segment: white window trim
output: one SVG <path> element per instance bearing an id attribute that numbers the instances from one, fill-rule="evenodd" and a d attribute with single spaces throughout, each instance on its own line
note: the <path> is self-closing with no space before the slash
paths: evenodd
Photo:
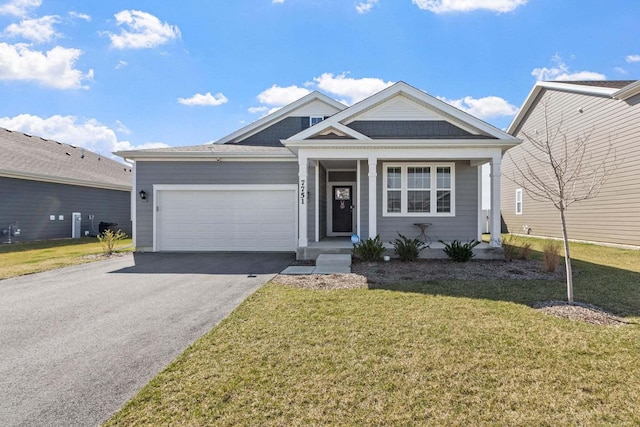
<path id="1" fill-rule="evenodd" d="M 518 215 L 522 215 L 523 211 L 522 188 L 518 188 L 520 189 L 516 189 L 515 196 L 515 214 Z"/>
<path id="2" fill-rule="evenodd" d="M 455 217 L 455 162 L 445 163 L 395 163 L 383 163 L 382 192 L 382 217 Z M 414 212 L 410 213 L 407 211 L 408 207 L 408 176 L 407 169 L 410 167 L 427 167 L 431 168 L 430 204 L 432 211 L 428 213 Z M 436 172 L 438 167 L 448 167 L 451 171 L 451 181 L 450 185 L 451 197 L 451 211 L 444 213 L 437 213 L 437 174 Z M 395 190 L 387 188 L 387 169 L 394 167 L 401 168 L 401 212 L 387 212 L 387 198 L 388 190 Z"/>
<path id="3" fill-rule="evenodd" d="M 314 125 L 313 123 L 313 119 L 320 119 L 320 120 L 317 124 L 323 121 L 324 121 L 324 116 L 310 116 L 309 119 L 309 125 L 310 127 Z"/>

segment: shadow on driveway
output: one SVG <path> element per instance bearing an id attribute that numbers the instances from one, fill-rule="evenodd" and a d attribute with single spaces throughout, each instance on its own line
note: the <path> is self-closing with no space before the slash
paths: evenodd
<path id="1" fill-rule="evenodd" d="M 208 274 L 231 275 L 269 274 L 278 274 L 295 260 L 295 255 L 291 253 L 134 253 L 134 266 L 121 269 L 111 273 L 158 274 Z"/>

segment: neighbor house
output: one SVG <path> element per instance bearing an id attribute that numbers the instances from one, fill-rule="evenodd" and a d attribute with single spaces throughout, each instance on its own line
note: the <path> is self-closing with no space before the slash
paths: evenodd
<path id="1" fill-rule="evenodd" d="M 115 223 L 127 234 L 131 233 L 130 209 L 131 199 L 131 167 L 82 148 L 18 132 L 0 128 L 0 241 L 7 242 L 78 237 L 98 234 L 100 222 Z"/>
<path id="2" fill-rule="evenodd" d="M 248 125 L 213 144 L 115 153 L 134 162 L 134 192 L 145 195 L 137 198 L 133 213 L 135 244 L 140 251 L 292 251 L 302 259 L 313 258 L 317 252 L 311 249 L 349 241 L 352 234 L 363 240 L 379 235 L 384 243 L 394 240 L 399 232 L 411 238 L 420 234 L 419 224 L 427 224 L 427 233 L 433 241 L 472 240 L 481 237 L 481 165 L 490 162 L 493 176 L 499 177 L 502 154 L 520 141 L 506 133 L 401 81 L 352 106 L 346 106 L 318 92 L 314 92 Z M 500 179 L 493 181 L 492 218 L 493 230 L 500 230 Z M 500 234 L 491 235 L 492 246 L 500 247 Z"/>
<path id="3" fill-rule="evenodd" d="M 603 185 L 597 197 L 571 205 L 566 212 L 570 239 L 594 242 L 640 246 L 640 81 L 573 81 L 569 82 L 540 82 L 535 85 L 508 130 L 510 134 L 523 140 L 521 145 L 510 150 L 503 162 L 502 213 L 508 232 L 558 238 L 562 237 L 559 211 L 550 203 L 540 202 L 532 199 L 523 188 L 508 179 L 514 172 L 516 164 L 512 163 L 526 152 L 532 146 L 524 134 L 545 137 L 545 113 L 549 129 L 554 132 L 560 126 L 571 144 L 579 137 L 588 138 L 585 163 L 596 164 L 604 159 L 609 151 L 609 164 L 615 167 L 614 173 Z"/>

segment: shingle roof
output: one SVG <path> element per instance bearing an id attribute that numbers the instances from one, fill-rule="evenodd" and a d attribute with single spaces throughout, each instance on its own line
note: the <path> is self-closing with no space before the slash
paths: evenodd
<path id="1" fill-rule="evenodd" d="M 629 85 L 635 82 L 637 80 L 604 80 L 600 81 L 557 81 L 554 83 L 562 83 L 579 85 L 586 86 L 604 87 L 605 88 L 620 89 Z"/>
<path id="2" fill-rule="evenodd" d="M 132 179 L 131 167 L 82 148 L 6 129 L 0 127 L 0 176 L 21 177 L 46 181 L 75 183 L 79 185 L 99 187 L 130 188 Z"/>
<path id="3" fill-rule="evenodd" d="M 288 149 L 282 146 L 278 147 L 270 146 L 255 146 L 235 144 L 229 143 L 225 144 L 213 143 L 203 144 L 204 145 L 185 146 L 117 152 L 116 154 L 124 158 L 136 159 L 145 158 L 170 158 L 174 157 L 191 158 L 214 158 L 218 157 L 233 158 L 261 157 L 270 158 L 294 157 L 293 153 Z"/>
<path id="4" fill-rule="evenodd" d="M 223 153 L 273 153 L 292 154 L 289 150 L 283 147 L 263 146 L 251 146 L 228 143 L 226 144 L 211 143 L 201 145 L 189 146 L 171 147 L 155 149 L 149 149 L 148 152 L 200 152 Z M 140 152 L 144 152 L 146 150 L 140 150 Z"/>

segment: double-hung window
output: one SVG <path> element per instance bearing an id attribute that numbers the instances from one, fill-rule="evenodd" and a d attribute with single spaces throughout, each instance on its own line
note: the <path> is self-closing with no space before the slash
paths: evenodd
<path id="1" fill-rule="evenodd" d="M 383 168 L 383 216 L 455 216 L 454 201 L 454 163 L 430 163 L 388 164 L 384 163 Z"/>

